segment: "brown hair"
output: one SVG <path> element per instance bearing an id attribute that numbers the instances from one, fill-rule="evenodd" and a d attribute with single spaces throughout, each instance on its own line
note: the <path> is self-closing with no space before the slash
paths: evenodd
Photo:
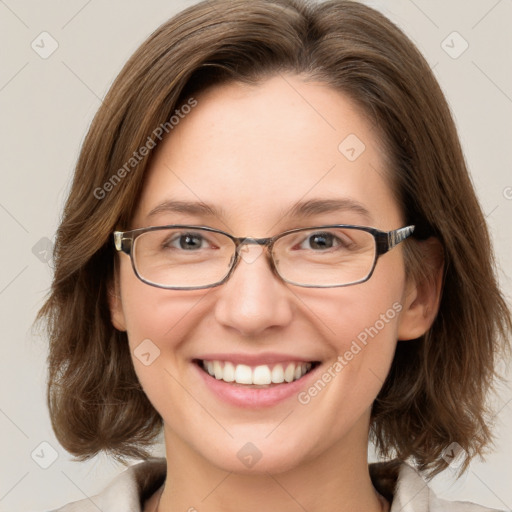
<path id="1" fill-rule="evenodd" d="M 395 191 L 407 223 L 416 224 L 416 238 L 405 243 L 406 268 L 417 274 L 423 265 L 420 239 L 436 236 L 444 247 L 445 277 L 439 313 L 430 330 L 418 340 L 398 344 L 392 368 L 372 410 L 371 434 L 380 452 L 386 457 L 411 458 L 432 475 L 446 467 L 442 450 L 455 441 L 472 456 L 482 453 L 490 438 L 485 405 L 487 392 L 495 373 L 495 360 L 511 329 L 511 316 L 497 285 L 490 241 L 484 218 L 469 177 L 455 127 L 445 99 L 427 63 L 408 38 L 379 12 L 356 2 L 340 0 L 315 4 L 297 0 L 210 0 L 188 8 L 158 28 L 125 64 L 94 119 L 82 147 L 54 248 L 55 274 L 51 294 L 38 317 L 46 320 L 50 337 L 48 401 L 53 427 L 62 446 L 82 460 L 104 450 L 118 458 L 147 456 L 147 449 L 160 431 L 162 420 L 142 390 L 132 366 L 126 334 L 115 330 L 111 323 L 107 294 L 114 264 L 113 229 L 129 226 L 151 158 L 151 151 L 131 168 L 125 165 L 189 97 L 212 85 L 232 80 L 255 84 L 264 77 L 286 71 L 323 81 L 350 97 L 372 120 L 382 135 Z"/>

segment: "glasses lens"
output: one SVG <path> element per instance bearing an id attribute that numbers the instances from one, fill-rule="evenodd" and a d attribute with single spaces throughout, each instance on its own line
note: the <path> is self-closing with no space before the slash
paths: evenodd
<path id="1" fill-rule="evenodd" d="M 137 272 L 142 279 L 150 283 L 165 287 L 180 288 L 208 286 L 219 282 L 228 274 L 232 258 L 235 252 L 235 245 L 230 238 L 222 234 L 206 230 L 186 228 L 166 228 L 146 232 L 135 239 L 133 250 L 134 264 Z"/>
<path id="2" fill-rule="evenodd" d="M 376 255 L 376 246 L 374 237 L 369 232 L 354 228 L 321 228 L 319 229 L 303 230 L 285 235 L 277 240 L 273 248 L 274 258 L 277 270 L 283 279 L 293 284 L 320 287 L 339 286 L 357 283 L 366 279 L 372 270 Z"/>

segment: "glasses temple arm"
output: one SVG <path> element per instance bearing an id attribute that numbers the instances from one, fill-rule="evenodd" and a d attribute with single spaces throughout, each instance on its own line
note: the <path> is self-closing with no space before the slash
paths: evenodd
<path id="1" fill-rule="evenodd" d="M 388 234 L 387 246 L 388 245 L 387 249 L 390 250 L 410 236 L 413 232 L 415 228 L 414 224 L 392 231 L 391 230 Z"/>

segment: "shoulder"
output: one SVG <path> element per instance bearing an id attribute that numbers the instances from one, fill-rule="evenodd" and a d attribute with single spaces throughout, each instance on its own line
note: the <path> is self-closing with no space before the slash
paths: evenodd
<path id="1" fill-rule="evenodd" d="M 392 504 L 390 512 L 499 512 L 497 511 L 474 503 L 457 501 L 448 501 L 437 497 L 419 471 L 406 463 L 395 460 L 387 462 L 370 464 L 370 472 L 374 485 Z"/>
<path id="2" fill-rule="evenodd" d="M 141 504 L 154 492 L 161 486 L 165 479 L 166 471 L 166 460 L 162 458 L 155 458 L 131 466 L 120 474 L 106 487 L 98 494 L 68 504 L 52 512 L 96 512 L 100 511 L 105 512 L 142 512 Z"/>

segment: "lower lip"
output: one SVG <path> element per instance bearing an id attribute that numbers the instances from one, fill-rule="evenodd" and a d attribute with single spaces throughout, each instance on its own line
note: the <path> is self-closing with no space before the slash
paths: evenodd
<path id="1" fill-rule="evenodd" d="M 256 388 L 240 385 L 233 385 L 222 380 L 218 380 L 210 375 L 202 369 L 196 363 L 192 363 L 210 391 L 214 393 L 220 399 L 230 404 L 238 407 L 252 409 L 256 408 L 271 407 L 299 393 L 303 389 L 308 386 L 311 380 L 314 379 L 317 372 L 321 365 L 319 365 L 299 379 L 290 383 L 284 383 L 268 388 Z"/>

